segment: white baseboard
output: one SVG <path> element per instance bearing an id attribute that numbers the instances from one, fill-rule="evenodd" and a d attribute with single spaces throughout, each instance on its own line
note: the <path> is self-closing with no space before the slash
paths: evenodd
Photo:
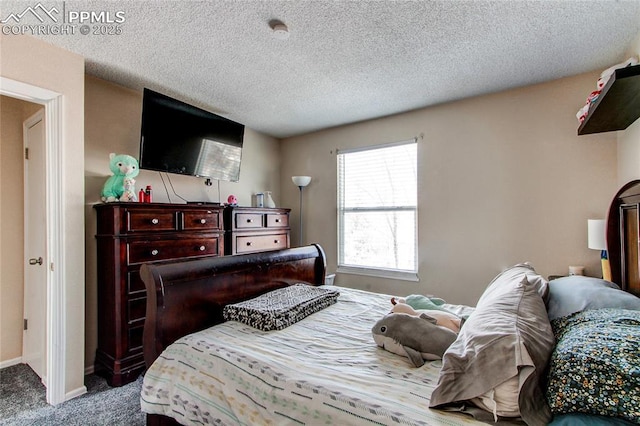
<path id="1" fill-rule="evenodd" d="M 82 386 L 65 394 L 65 401 L 69 400 L 87 393 L 87 390 L 86 386 Z M 94 367 L 95 366 L 92 365 L 85 367 L 84 372 L 85 376 L 93 373 L 94 371 Z"/>
<path id="2" fill-rule="evenodd" d="M 22 363 L 22 357 L 18 357 L 16 358 L 0 362 L 0 369 L 12 366 L 17 365 Z"/>
<path id="3" fill-rule="evenodd" d="M 67 401 L 74 398 L 87 393 L 87 389 L 86 386 L 82 386 L 72 391 L 65 394 L 65 401 Z"/>

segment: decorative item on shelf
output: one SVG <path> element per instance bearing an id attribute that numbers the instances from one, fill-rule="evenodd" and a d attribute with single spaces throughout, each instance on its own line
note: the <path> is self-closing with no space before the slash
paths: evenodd
<path id="1" fill-rule="evenodd" d="M 264 202 L 265 207 L 270 208 L 275 208 L 276 206 L 274 200 L 273 200 L 271 191 L 265 191 L 265 195 Z"/>
<path id="2" fill-rule="evenodd" d="M 615 70 L 625 68 L 629 66 L 633 66 L 638 64 L 638 57 L 631 57 L 625 61 L 608 68 L 602 72 L 596 84 L 596 90 L 591 92 L 587 98 L 584 106 L 577 112 L 576 116 L 581 124 L 584 122 L 588 114 L 592 104 L 594 104 L 602 92 L 602 91 L 611 77 L 615 75 Z"/>
<path id="3" fill-rule="evenodd" d="M 605 220 L 597 219 L 588 219 L 588 248 L 601 251 L 601 257 L 602 275 L 604 280 L 611 281 L 611 270 L 608 258 L 607 248 L 605 234 Z"/>
<path id="4" fill-rule="evenodd" d="M 236 206 L 238 202 L 237 197 L 234 195 L 232 194 L 228 196 L 227 201 L 227 205 L 232 206 Z"/>
<path id="5" fill-rule="evenodd" d="M 302 220 L 303 214 L 303 208 L 302 210 L 303 204 L 303 188 L 310 184 L 311 178 L 310 176 L 292 176 L 292 180 L 295 185 L 299 187 L 300 193 L 299 221 L 300 226 L 299 235 L 299 246 L 303 246 L 303 224 Z"/>
<path id="6" fill-rule="evenodd" d="M 596 89 L 593 94 L 588 96 L 586 105 L 576 113 L 579 121 L 578 135 L 582 135 L 626 129 L 640 117 L 640 65 L 637 57 L 633 56 L 626 61 L 609 68 L 602 73 L 596 84 Z"/>
<path id="7" fill-rule="evenodd" d="M 262 193 L 256 193 L 255 195 L 256 203 L 256 207 L 260 207 L 260 208 L 264 207 L 264 194 Z"/>
<path id="8" fill-rule="evenodd" d="M 124 202 L 135 202 L 139 200 L 135 192 L 135 179 L 129 177 L 125 177 L 123 181 L 124 192 L 121 196 L 119 201 Z"/>
<path id="9" fill-rule="evenodd" d="M 131 196 L 135 182 L 134 178 L 139 174 L 139 169 L 138 162 L 134 157 L 123 154 L 117 155 L 112 152 L 109 156 L 110 161 L 109 166 L 113 175 L 109 177 L 103 186 L 101 194 L 101 199 L 103 202 L 132 201 L 135 199 L 135 193 Z M 123 197 L 125 193 L 125 179 L 127 179 L 127 195 Z"/>

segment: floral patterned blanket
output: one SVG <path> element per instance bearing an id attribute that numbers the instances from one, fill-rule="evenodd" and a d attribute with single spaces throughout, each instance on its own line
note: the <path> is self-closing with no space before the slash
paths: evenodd
<path id="1" fill-rule="evenodd" d="M 553 414 L 574 413 L 572 412 L 622 418 L 640 425 L 640 311 L 617 309 L 599 309 L 583 311 L 552 321 L 552 327 L 557 341 L 550 364 L 547 398 Z"/>

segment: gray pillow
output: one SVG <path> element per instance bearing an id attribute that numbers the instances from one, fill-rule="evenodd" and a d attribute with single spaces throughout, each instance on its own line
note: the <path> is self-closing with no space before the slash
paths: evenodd
<path id="1" fill-rule="evenodd" d="M 549 284 L 549 296 L 547 304 L 547 310 L 550 321 L 573 313 L 591 309 L 616 308 L 635 310 L 640 310 L 640 298 L 623 291 L 615 283 L 600 279 L 582 276 L 570 276 L 552 280 Z"/>
<path id="2" fill-rule="evenodd" d="M 528 262 L 519 263 L 504 270 L 495 277 L 489 284 L 485 290 L 478 303 L 489 293 L 491 288 L 511 283 L 514 280 L 520 281 L 523 276 L 527 276 L 529 283 L 534 286 L 545 302 L 548 298 L 549 291 L 548 286 L 549 282 L 543 277 L 536 272 L 534 267 Z"/>
<path id="3" fill-rule="evenodd" d="M 532 268 L 516 265 L 497 276 L 483 293 L 474 312 L 464 324 L 457 339 L 445 353 L 438 384 L 431 397 L 430 407 L 460 410 L 467 411 L 479 420 L 493 421 L 493 414 L 471 409 L 466 401 L 488 394 L 498 386 L 517 377 L 520 389 L 513 397 L 522 418 L 529 425 L 546 425 L 552 418 L 540 383 L 540 379 L 543 375 L 554 345 L 554 336 L 548 319 L 544 302 L 539 292 L 541 282 L 535 275 Z"/>

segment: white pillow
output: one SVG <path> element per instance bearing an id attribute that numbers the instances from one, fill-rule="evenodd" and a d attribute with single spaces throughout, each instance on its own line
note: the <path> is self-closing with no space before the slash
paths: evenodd
<path id="1" fill-rule="evenodd" d="M 518 403 L 519 387 L 519 376 L 515 376 L 476 398 L 470 400 L 480 408 L 493 413 L 495 422 L 498 422 L 498 416 L 505 417 L 520 417 L 520 411 Z"/>

